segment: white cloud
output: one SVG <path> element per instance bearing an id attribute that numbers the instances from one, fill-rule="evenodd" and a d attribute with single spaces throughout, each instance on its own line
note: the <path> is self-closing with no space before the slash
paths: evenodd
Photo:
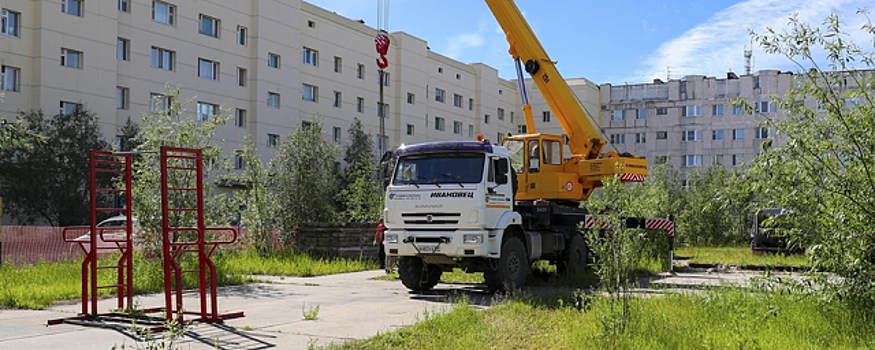
<path id="1" fill-rule="evenodd" d="M 486 21 L 481 21 L 476 31 L 457 34 L 447 39 L 447 47 L 441 52 L 445 55 L 451 58 L 459 60 L 462 55 L 468 50 L 475 49 L 482 47 L 486 41 L 485 36 L 489 34 L 489 23 Z"/>
<path id="2" fill-rule="evenodd" d="M 790 14 L 797 13 L 800 20 L 818 26 L 832 12 L 836 12 L 845 20 L 858 17 L 853 15 L 857 8 L 871 5 L 862 0 L 823 0 L 801 1 L 771 0 L 748 0 L 729 7 L 715 14 L 710 18 L 676 38 L 663 43 L 643 62 L 645 67 L 623 80 L 630 81 L 648 81 L 654 78 L 666 78 L 667 68 L 670 67 L 672 79 L 691 74 L 699 74 L 722 77 L 730 69 L 738 73 L 744 73 L 744 49 L 751 46 L 748 30 L 752 29 L 758 33 L 763 33 L 767 26 L 779 30 L 786 27 Z M 768 55 L 758 50 L 757 44 L 753 42 L 754 69 L 795 69 L 786 58 L 774 55 Z M 860 26 L 854 23 L 844 25 L 851 32 Z"/>

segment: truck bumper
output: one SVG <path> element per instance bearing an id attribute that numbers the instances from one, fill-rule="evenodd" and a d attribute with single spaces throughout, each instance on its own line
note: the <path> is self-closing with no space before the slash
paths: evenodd
<path id="1" fill-rule="evenodd" d="M 422 254 L 444 255 L 448 257 L 498 257 L 498 252 L 491 254 L 489 248 L 490 242 L 489 231 L 485 230 L 428 231 L 387 230 L 384 234 L 384 248 L 387 256 L 415 256 Z"/>

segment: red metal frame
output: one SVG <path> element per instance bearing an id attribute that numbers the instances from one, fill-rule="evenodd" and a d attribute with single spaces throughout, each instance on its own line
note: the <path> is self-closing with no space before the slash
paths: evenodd
<path id="1" fill-rule="evenodd" d="M 226 319 L 244 317 L 243 312 L 218 314 L 216 266 L 210 258 L 218 246 L 236 243 L 238 232 L 232 228 L 206 227 L 204 221 L 203 182 L 203 154 L 201 150 L 175 147 L 162 147 L 160 153 L 162 224 L 162 250 L 163 256 L 165 307 L 133 310 L 133 252 L 132 183 L 132 154 L 92 150 L 89 157 L 90 177 L 91 226 L 69 227 L 63 230 L 64 241 L 78 244 L 86 255 L 82 264 L 82 311 L 78 316 L 49 320 L 48 325 L 66 323 L 115 329 L 124 332 L 129 330 L 132 319 L 154 332 L 165 331 L 164 321 L 172 321 L 175 314 L 183 321 L 184 314 L 194 314 L 200 317 L 190 321 L 220 323 Z M 188 293 L 182 290 L 184 273 L 197 273 L 199 285 L 197 292 L 200 298 L 200 312 L 184 312 L 183 295 Z M 119 309 L 127 312 L 98 313 L 98 289 L 117 288 Z M 97 212 L 125 211 L 126 222 L 124 227 L 97 227 Z M 125 187 L 121 189 L 97 188 L 97 175 L 101 173 L 123 174 Z M 98 193 L 124 193 L 126 202 L 124 208 L 98 207 Z M 196 198 L 196 208 L 171 208 L 172 192 L 193 192 Z M 174 227 L 169 224 L 171 212 L 193 212 L 196 216 L 196 227 Z M 194 187 L 185 187 L 190 185 L 171 187 L 168 183 L 170 171 L 193 172 Z M 120 250 L 121 256 L 117 265 L 98 266 L 98 250 Z M 98 270 L 117 268 L 117 284 L 98 286 Z M 198 253 L 198 268 L 194 270 L 182 270 L 178 258 L 182 253 Z M 178 232 L 194 232 L 198 237 L 193 241 L 177 242 L 170 236 Z M 206 232 L 228 232 L 231 239 L 207 241 Z M 104 235 L 107 230 L 118 231 L 124 229 L 124 238 L 111 238 Z M 68 232 L 87 231 L 91 233 L 86 241 L 83 237 L 69 238 Z M 170 164 L 174 159 L 178 162 L 188 162 L 194 166 L 178 166 Z M 166 314 L 163 318 L 144 315 L 162 311 Z M 113 244 L 109 246 L 99 245 L 98 234 L 101 241 Z"/>

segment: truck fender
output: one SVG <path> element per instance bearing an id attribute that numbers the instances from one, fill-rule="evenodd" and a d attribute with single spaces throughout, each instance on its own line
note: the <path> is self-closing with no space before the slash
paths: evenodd
<path id="1" fill-rule="evenodd" d="M 522 218 L 520 214 L 516 212 L 510 211 L 504 213 L 497 222 L 494 229 L 489 230 L 488 241 L 489 253 L 495 258 L 499 257 L 505 231 L 509 226 L 518 226 L 522 229 Z M 525 243 L 524 237 L 519 237 L 524 240 Z"/>

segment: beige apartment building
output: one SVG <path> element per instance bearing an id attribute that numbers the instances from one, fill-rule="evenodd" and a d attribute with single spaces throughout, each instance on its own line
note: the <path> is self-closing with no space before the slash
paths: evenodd
<path id="1" fill-rule="evenodd" d="M 378 31 L 359 20 L 349 19 L 300 0 L 223 0 L 211 1 L 173 0 L 0 0 L 3 27 L 0 33 L 0 61 L 4 99 L 0 107 L 0 115 L 11 118 L 18 110 L 43 109 L 47 115 L 84 106 L 97 113 L 104 137 L 111 141 L 128 117 L 138 123 L 142 115 L 167 103 L 163 95 L 166 84 L 183 86 L 183 99 L 195 98 L 186 109 L 202 120 L 223 111 L 233 116 L 232 122 L 220 129 L 218 136 L 227 142 L 225 150 L 229 157 L 247 135 L 253 135 L 263 159 L 269 159 L 280 141 L 297 128 L 308 125 L 317 116 L 323 120 L 325 138 L 342 146 L 354 117 L 361 120 L 379 148 L 379 82 L 374 39 Z M 480 132 L 491 139 L 515 130 L 514 112 L 518 104 L 515 84 L 499 78 L 497 70 L 483 64 L 466 64 L 431 51 L 425 41 L 403 32 L 393 32 L 384 92 L 387 143 L 389 150 L 403 143 L 475 138 Z"/>

